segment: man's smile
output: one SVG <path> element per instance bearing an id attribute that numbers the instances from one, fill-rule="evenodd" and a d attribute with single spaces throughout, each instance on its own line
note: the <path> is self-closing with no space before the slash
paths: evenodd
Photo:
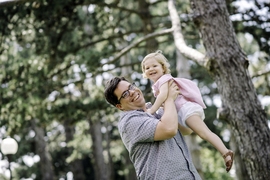
<path id="1" fill-rule="evenodd" d="M 139 100 L 140 94 L 138 92 L 137 97 L 136 95 L 132 101 L 133 102 L 137 100 L 138 98 Z"/>

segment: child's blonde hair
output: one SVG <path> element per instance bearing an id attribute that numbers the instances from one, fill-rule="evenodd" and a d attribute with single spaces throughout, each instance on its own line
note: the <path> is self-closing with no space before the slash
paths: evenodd
<path id="1" fill-rule="evenodd" d="M 157 50 L 156 52 L 152 53 L 149 54 L 145 56 L 141 63 L 142 72 L 143 72 L 142 74 L 144 78 L 148 78 L 147 77 L 145 73 L 145 68 L 144 64 L 146 60 L 154 58 L 152 59 L 154 59 L 159 63 L 161 64 L 164 71 L 164 74 L 170 74 L 170 65 L 166 57 L 163 55 L 161 50 Z"/>

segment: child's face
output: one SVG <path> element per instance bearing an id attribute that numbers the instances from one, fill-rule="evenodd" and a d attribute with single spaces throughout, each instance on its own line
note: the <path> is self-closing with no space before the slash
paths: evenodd
<path id="1" fill-rule="evenodd" d="M 149 59 L 147 59 L 144 63 L 145 74 L 151 81 L 155 82 L 164 74 L 164 70 L 162 66 L 158 61 L 153 58 Z"/>

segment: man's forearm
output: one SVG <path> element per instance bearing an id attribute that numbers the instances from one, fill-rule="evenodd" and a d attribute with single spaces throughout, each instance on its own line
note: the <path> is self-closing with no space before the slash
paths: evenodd
<path id="1" fill-rule="evenodd" d="M 164 106 L 164 113 L 162 117 L 161 116 L 161 121 L 163 121 L 168 129 L 177 131 L 178 127 L 178 117 L 176 109 L 174 102 L 175 101 L 171 98 L 169 98 L 165 101 Z"/>

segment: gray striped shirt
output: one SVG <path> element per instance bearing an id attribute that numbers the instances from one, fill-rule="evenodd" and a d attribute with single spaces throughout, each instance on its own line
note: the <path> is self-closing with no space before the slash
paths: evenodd
<path id="1" fill-rule="evenodd" d="M 120 119 L 118 123 L 118 128 L 123 142 L 129 153 L 130 158 L 133 163 L 139 180 L 201 180 L 199 175 L 192 162 L 191 157 L 189 153 L 188 148 L 180 132 L 173 138 L 162 141 L 154 141 L 154 135 L 156 127 L 159 121 L 156 117 L 145 112 L 141 110 L 130 111 L 122 112 Z"/>

